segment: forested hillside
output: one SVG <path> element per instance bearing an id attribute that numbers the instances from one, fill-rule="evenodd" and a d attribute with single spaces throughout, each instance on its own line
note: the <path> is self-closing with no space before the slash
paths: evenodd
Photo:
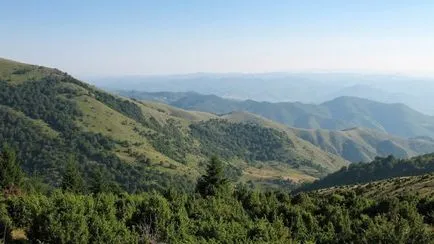
<path id="1" fill-rule="evenodd" d="M 275 122 L 254 114 L 246 112 L 232 112 L 219 117 L 232 121 L 242 123 L 251 123 L 267 127 L 286 132 L 291 138 L 299 138 L 304 139 L 296 144 L 302 144 L 302 141 L 307 141 L 317 146 L 323 150 L 339 156 L 351 162 L 369 162 L 375 159 L 375 157 L 386 157 L 390 155 L 399 158 L 409 158 L 415 156 L 434 152 L 434 140 L 428 137 L 404 138 L 390 135 L 376 130 L 363 128 L 352 128 L 344 130 L 305 129 L 290 127 Z"/>
<path id="2" fill-rule="evenodd" d="M 356 127 L 364 127 L 378 130 L 387 133 L 403 137 L 408 137 L 427 136 L 434 137 L 434 117 L 422 114 L 414 110 L 403 104 L 389 104 L 353 97 L 342 97 L 317 105 L 294 102 L 269 103 L 271 102 L 259 102 L 251 100 L 241 101 L 226 99 L 213 95 L 203 95 L 195 93 L 154 93 L 123 91 L 121 94 L 125 96 L 133 97 L 137 99 L 148 99 L 162 101 L 174 106 L 186 109 L 209 112 L 219 114 L 229 113 L 235 111 L 242 111 L 254 113 L 277 122 L 293 127 L 311 129 L 318 129 L 341 130 Z"/>
<path id="3" fill-rule="evenodd" d="M 353 191 L 362 196 L 379 199 L 379 198 L 404 196 L 409 195 L 414 195 L 431 198 L 434 197 L 434 173 L 425 174 L 414 176 L 407 176 L 390 178 L 382 180 L 353 185 L 336 186 L 328 188 L 324 188 L 316 191 L 317 193 L 327 195 L 338 193 L 339 194 Z"/>
<path id="4" fill-rule="evenodd" d="M 17 150 L 19 159 L 25 171 L 37 177 L 41 177 L 56 187 L 60 182 L 59 175 L 64 172 L 67 161 L 76 160 L 88 180 L 100 171 L 110 180 L 131 192 L 164 188 L 176 182 L 178 187 L 188 189 L 203 170 L 203 165 L 207 158 L 213 154 L 218 154 L 230 166 L 227 173 L 240 182 L 260 183 L 266 185 L 294 184 L 303 181 L 308 181 L 334 171 L 348 163 L 343 159 L 320 150 L 311 144 L 298 138 L 282 133 L 275 129 L 255 125 L 217 120 L 215 115 L 199 112 L 189 112 L 161 104 L 140 102 L 126 99 L 106 93 L 75 79 L 67 74 L 57 70 L 5 60 L 0 61 L 0 114 L 1 118 L 0 141 L 7 143 Z M 263 138 L 258 140 L 257 133 L 261 134 Z"/>
<path id="5" fill-rule="evenodd" d="M 434 154 L 428 154 L 426 155 L 420 156 L 409 159 L 397 159 L 392 156 L 384 158 L 377 157 L 374 161 L 365 164 L 359 163 L 352 164 L 313 183 L 305 186 L 298 190 L 308 190 L 325 188 L 344 185 L 361 184 L 374 181 L 396 177 L 420 175 L 434 172 Z"/>

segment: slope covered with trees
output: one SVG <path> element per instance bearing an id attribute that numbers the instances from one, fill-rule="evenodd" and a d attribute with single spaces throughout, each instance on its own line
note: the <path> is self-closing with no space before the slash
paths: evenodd
<path id="1" fill-rule="evenodd" d="M 230 166 L 230 174 L 241 181 L 273 183 L 277 179 L 290 183 L 299 179 L 310 179 L 334 171 L 347 164 L 345 160 L 320 150 L 308 142 L 303 141 L 302 146 L 316 154 L 307 155 L 296 145 L 300 140 L 296 141 L 274 129 L 267 129 L 242 123 L 209 120 L 217 117 L 209 113 L 190 112 L 161 104 L 147 103 L 126 99 L 106 93 L 78 80 L 58 70 L 38 66 L 23 64 L 7 60 L 0 60 L 0 142 L 6 142 L 18 152 L 17 156 L 26 172 L 42 178 L 54 186 L 60 186 L 61 182 L 60 176 L 67 168 L 67 163 L 72 156 L 78 163 L 77 167 L 84 172 L 84 178 L 87 183 L 97 175 L 101 174 L 112 182 L 131 192 L 165 188 L 175 182 L 181 188 L 192 189 L 192 183 L 203 170 L 203 162 L 214 153 L 222 153 L 221 158 Z M 255 132 L 259 132 L 265 137 L 273 140 L 273 146 L 284 152 L 277 155 L 262 151 L 270 155 L 255 155 L 267 142 L 257 138 Z M 256 174 L 263 168 L 272 173 L 266 175 Z"/>
<path id="2" fill-rule="evenodd" d="M 434 172 L 434 154 L 428 154 L 426 155 L 420 156 L 409 159 L 397 159 L 392 156 L 384 158 L 377 157 L 374 161 L 365 164 L 359 163 L 352 164 L 313 183 L 303 187 L 299 190 L 308 190 L 325 188 L 344 185 L 361 184 L 374 181 L 396 177 L 420 175 Z"/>
<path id="3" fill-rule="evenodd" d="M 392 155 L 397 158 L 403 158 L 403 159 L 434 152 L 434 140 L 428 137 L 404 138 L 390 135 L 376 130 L 363 128 L 353 128 L 342 130 L 306 129 L 295 128 L 286 126 L 251 113 L 245 112 L 232 112 L 219 117 L 239 123 L 250 123 L 286 132 L 294 141 L 298 138 L 304 139 L 295 144 L 301 145 L 303 141 L 307 141 L 317 146 L 324 151 L 337 155 L 351 162 L 369 162 L 375 159 L 376 156 L 385 157 Z"/>

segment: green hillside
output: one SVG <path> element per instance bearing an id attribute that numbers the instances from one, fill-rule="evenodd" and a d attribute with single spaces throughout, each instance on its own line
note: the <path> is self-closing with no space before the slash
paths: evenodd
<path id="1" fill-rule="evenodd" d="M 313 183 L 308 184 L 300 189 L 302 191 L 333 187 L 345 185 L 361 184 L 379 180 L 397 177 L 421 175 L 434 172 L 434 154 L 428 154 L 422 156 L 414 157 L 410 159 L 397 159 L 392 156 L 385 158 L 377 158 L 372 162 L 363 164 L 359 163 L 352 164 Z"/>
<path id="2" fill-rule="evenodd" d="M 398 158 L 408 158 L 428 153 L 434 152 L 434 141 L 428 137 L 420 137 L 407 139 L 387 134 L 376 130 L 363 128 L 355 128 L 338 131 L 319 129 L 307 129 L 291 128 L 267 119 L 258 115 L 246 112 L 231 112 L 220 117 L 236 122 L 252 123 L 267 127 L 273 128 L 278 130 L 285 131 L 292 140 L 298 140 L 297 145 L 303 145 L 307 141 L 317 146 L 325 151 L 339 156 L 351 162 L 369 162 L 375 159 L 376 156 L 385 157 L 392 155 Z M 301 154 L 303 149 L 299 149 Z"/>
<path id="3" fill-rule="evenodd" d="M 346 192 L 351 191 L 355 191 L 358 195 L 362 195 L 366 197 L 375 198 L 393 197 L 394 196 L 416 195 L 424 197 L 434 198 L 434 173 L 415 176 L 397 177 L 393 178 L 361 184 L 340 186 L 321 189 L 316 192 L 322 195 L 329 195 L 333 194 Z"/>
<path id="4" fill-rule="evenodd" d="M 239 181 L 268 185 L 285 184 L 308 181 L 334 171 L 347 164 L 342 158 L 326 153 L 309 143 L 299 139 L 295 140 L 279 130 L 246 123 L 229 122 L 209 113 L 187 111 L 162 104 L 136 101 L 114 96 L 75 79 L 67 74 L 57 70 L 5 60 L 0 61 L 0 113 L 1 119 L 0 142 L 5 142 L 17 149 L 19 158 L 25 170 L 32 175 L 42 177 L 53 185 L 59 184 L 59 176 L 64 170 L 65 164 L 71 157 L 80 162 L 81 169 L 89 179 L 95 172 L 103 171 L 107 178 L 118 183 L 130 191 L 177 186 L 184 188 L 191 188 L 191 183 L 203 170 L 203 164 L 212 154 L 219 154 L 229 166 L 227 174 Z M 263 137 L 258 140 L 257 132 Z"/>
<path id="5" fill-rule="evenodd" d="M 192 110 L 208 112 L 219 114 L 224 114 L 236 111 L 242 111 L 254 113 L 285 125 L 298 128 L 340 130 L 356 127 L 362 127 L 374 129 L 387 133 L 403 137 L 429 136 L 434 138 L 434 117 L 428 116 L 418 112 L 402 104 L 387 104 L 354 97 L 341 97 L 318 105 L 287 102 L 275 103 L 251 101 L 253 100 L 241 101 L 231 100 L 222 98 L 212 95 L 203 95 L 195 93 L 153 93 L 124 91 L 120 93 L 126 96 L 133 97 L 137 99 L 146 99 L 163 101 L 177 107 Z"/>
<path id="6" fill-rule="evenodd" d="M 337 131 L 318 129 L 299 129 L 293 128 L 292 131 L 301 138 L 308 141 L 326 151 L 341 156 L 347 160 L 353 162 L 371 162 L 376 156 L 384 157 L 391 155 L 400 158 L 407 158 L 423 154 L 434 152 L 434 142 L 429 138 L 411 138 L 407 139 L 394 136 L 375 130 L 363 128 L 355 128 Z"/>

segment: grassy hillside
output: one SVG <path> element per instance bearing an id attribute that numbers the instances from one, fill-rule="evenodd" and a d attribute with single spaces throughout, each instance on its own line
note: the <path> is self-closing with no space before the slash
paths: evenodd
<path id="1" fill-rule="evenodd" d="M 420 156 L 409 159 L 397 159 L 391 156 L 384 158 L 377 158 L 370 163 L 362 164 L 352 164 L 348 167 L 345 167 L 340 170 L 325 177 L 324 178 L 313 183 L 305 186 L 300 189 L 301 191 L 306 190 L 311 190 L 346 185 L 361 184 L 379 180 L 397 177 L 421 175 L 434 172 L 434 154 L 429 154 Z"/>
<path id="2" fill-rule="evenodd" d="M 9 143 L 18 150 L 18 156 L 27 172 L 44 178 L 52 184 L 58 184 L 66 162 L 71 157 L 80 162 L 81 169 L 90 179 L 95 171 L 103 171 L 109 179 L 120 184 L 129 191 L 175 186 L 188 188 L 203 170 L 205 163 L 211 155 L 218 154 L 229 165 L 227 174 L 236 180 L 267 185 L 291 184 L 295 182 L 310 180 L 334 171 L 348 163 L 343 159 L 320 150 L 311 144 L 300 139 L 294 140 L 288 135 L 276 129 L 221 119 L 216 120 L 217 116 L 209 113 L 187 111 L 162 104 L 136 101 L 111 95 L 75 79 L 67 74 L 57 70 L 5 60 L 0 61 L 0 110 L 1 120 L 0 141 Z"/>
<path id="3" fill-rule="evenodd" d="M 336 193 L 350 191 L 354 191 L 363 196 L 373 198 L 398 196 L 407 195 L 416 195 L 424 197 L 434 198 L 434 173 L 421 175 L 391 178 L 385 180 L 375 181 L 368 183 L 353 185 L 349 185 L 334 187 L 327 188 L 315 191 L 320 194 L 324 194 L 328 195 Z"/>
<path id="4" fill-rule="evenodd" d="M 317 129 L 307 129 L 291 128 L 267 119 L 258 115 L 246 112 L 231 112 L 220 117 L 236 122 L 252 123 L 267 127 L 273 128 L 278 130 L 285 131 L 292 140 L 298 140 L 297 145 L 303 145 L 307 141 L 317 146 L 325 151 L 342 157 L 351 162 L 369 162 L 374 160 L 376 156 L 385 157 L 392 155 L 398 158 L 408 158 L 428 153 L 434 152 L 434 140 L 428 137 L 420 137 L 407 139 L 387 134 L 376 130 L 363 128 L 353 128 L 340 131 Z M 303 153 L 303 149 L 300 148 L 299 153 Z"/>
<path id="5" fill-rule="evenodd" d="M 244 111 L 254 113 L 277 122 L 293 127 L 311 129 L 318 129 L 341 130 L 356 127 L 364 127 L 378 130 L 387 133 L 405 137 L 427 136 L 434 137 L 434 117 L 425 115 L 414 110 L 402 104 L 387 104 L 354 97 L 341 97 L 319 105 L 285 102 L 280 103 L 260 102 L 250 100 L 240 101 L 225 99 L 212 95 L 203 95 L 195 93 L 157 93 L 135 92 L 120 92 L 124 95 L 140 99 L 147 99 L 164 101 L 174 106 L 186 109 L 209 112 L 219 114 L 224 114 L 236 111 Z"/>
<path id="6" fill-rule="evenodd" d="M 411 138 L 407 139 L 394 136 L 375 130 L 363 128 L 354 128 L 338 131 L 318 129 L 317 130 L 309 129 L 294 129 L 291 130 L 298 136 L 318 146 L 325 151 L 338 155 L 352 162 L 368 162 L 374 160 L 376 156 L 384 157 L 391 155 L 400 158 L 407 158 L 423 154 L 434 152 L 434 142 L 429 138 Z"/>

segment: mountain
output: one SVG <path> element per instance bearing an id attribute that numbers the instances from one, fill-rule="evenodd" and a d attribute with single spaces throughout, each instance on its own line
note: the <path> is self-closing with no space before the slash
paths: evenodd
<path id="1" fill-rule="evenodd" d="M 179 99 L 175 101 L 167 101 L 170 105 L 185 109 L 215 113 L 216 114 L 225 114 L 234 111 L 244 111 L 254 113 L 275 121 L 292 127 L 310 129 L 317 129 L 340 130 L 356 127 L 364 127 L 403 137 L 408 137 L 427 136 L 434 137 L 434 117 L 423 114 L 414 110 L 403 104 L 388 104 L 355 97 L 341 97 L 318 105 L 295 102 L 272 103 L 268 102 L 259 102 L 251 100 L 242 101 L 226 99 L 213 95 L 204 95 L 193 93 L 177 94 Z M 123 95 L 133 97 L 137 99 L 149 99 L 152 95 L 154 99 L 159 99 L 162 95 L 143 92 L 142 93 L 120 92 Z"/>
<path id="2" fill-rule="evenodd" d="M 392 156 L 385 158 L 378 157 L 372 162 L 363 164 L 357 163 L 353 164 L 327 176 L 311 184 L 307 185 L 298 190 L 312 190 L 347 185 L 362 184 L 385 179 L 397 177 L 421 175 L 434 172 L 434 154 L 428 154 L 426 155 L 414 157 L 410 159 L 397 159 Z"/>
<path id="3" fill-rule="evenodd" d="M 263 101 L 272 102 L 297 102 L 318 104 L 344 96 L 352 96 L 387 103 L 403 103 L 417 110 L 430 115 L 434 115 L 434 102 L 430 91 L 434 90 L 434 78 L 413 77 L 395 74 L 362 74 L 340 73 L 276 73 L 254 74 L 222 74 L 198 73 L 196 74 L 161 76 L 135 76 L 113 77 L 92 77 L 88 79 L 98 86 L 113 91 L 127 88 L 143 92 L 158 92 L 162 91 L 175 92 L 185 92 L 192 91 L 203 94 L 211 94 L 230 99 Z"/>
<path id="4" fill-rule="evenodd" d="M 385 157 L 392 155 L 398 158 L 407 158 L 428 153 L 434 152 L 434 140 L 428 137 L 420 137 L 408 139 L 390 135 L 379 131 L 363 128 L 353 128 L 340 131 L 317 129 L 303 129 L 288 127 L 255 114 L 244 112 L 231 112 L 220 117 L 236 122 L 247 123 L 252 123 L 284 131 L 293 138 L 298 137 L 315 145 L 325 151 L 342 157 L 351 162 L 369 162 L 373 160 L 378 156 Z"/>
<path id="5" fill-rule="evenodd" d="M 336 131 L 319 129 L 302 129 L 292 128 L 293 132 L 302 139 L 306 140 L 319 147 L 323 150 L 341 156 L 347 160 L 353 162 L 369 162 L 373 160 L 378 156 L 383 157 L 390 155 L 400 158 L 407 158 L 423 154 L 434 152 L 434 143 L 432 139 L 420 137 L 408 139 L 390 135 L 376 130 L 356 127 L 349 129 Z"/>
<path id="6" fill-rule="evenodd" d="M 19 159 L 26 172 L 36 177 L 42 177 L 45 181 L 58 186 L 67 162 L 73 160 L 80 163 L 80 168 L 88 180 L 92 178 L 96 172 L 102 171 L 107 178 L 130 191 L 177 186 L 183 188 L 191 187 L 194 180 L 203 172 L 205 164 L 212 155 L 219 155 L 228 165 L 226 174 L 238 181 L 268 185 L 291 184 L 299 182 L 309 181 L 334 171 L 348 164 L 344 159 L 321 150 L 310 143 L 280 130 L 251 123 L 239 123 L 208 113 L 187 111 L 163 104 L 152 102 L 143 102 L 112 95 L 78 80 L 59 70 L 0 59 L 0 135 L 0 142 L 9 144 L 17 150 Z"/>

